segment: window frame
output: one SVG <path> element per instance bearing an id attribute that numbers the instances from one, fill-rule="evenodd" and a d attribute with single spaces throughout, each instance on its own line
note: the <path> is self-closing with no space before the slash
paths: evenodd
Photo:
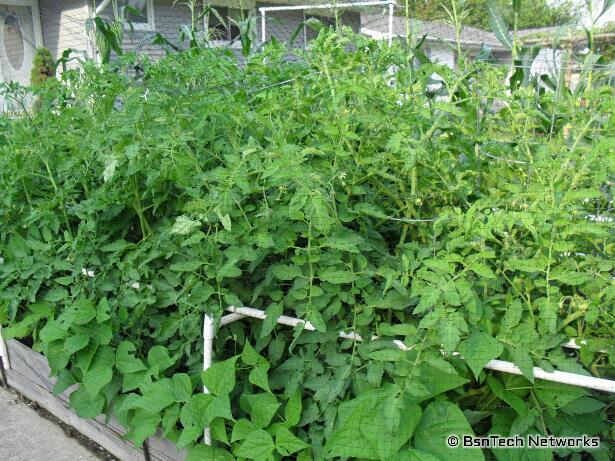
<path id="1" fill-rule="evenodd" d="M 130 26 L 128 21 L 124 21 L 124 28 L 129 31 L 131 27 L 136 31 L 152 31 L 156 30 L 155 16 L 154 5 L 154 0 L 146 0 L 146 14 L 147 22 L 130 22 Z M 94 11 L 96 11 L 97 5 L 95 4 L 100 3 L 95 0 L 94 5 Z M 110 3 L 106 9 L 113 7 Z"/>

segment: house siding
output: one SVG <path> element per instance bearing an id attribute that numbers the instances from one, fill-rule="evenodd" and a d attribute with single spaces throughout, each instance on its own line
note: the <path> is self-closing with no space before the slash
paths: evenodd
<path id="1" fill-rule="evenodd" d="M 174 7 L 173 0 L 154 0 L 154 22 L 155 26 L 153 30 L 142 30 L 126 31 L 124 38 L 124 50 L 147 55 L 154 59 L 161 58 L 165 53 L 162 47 L 151 43 L 154 38 L 158 33 L 171 42 L 179 45 L 180 37 L 179 29 L 182 24 L 187 25 L 191 25 L 191 17 L 190 10 L 178 2 Z"/>
<path id="2" fill-rule="evenodd" d="M 89 17 L 89 9 L 85 0 L 64 0 L 60 2 L 56 0 L 39 0 L 39 6 L 43 39 L 44 46 L 48 48 L 56 60 L 60 58 L 63 52 L 69 48 L 91 55 L 92 47 L 86 29 L 86 22 Z"/>
<path id="3" fill-rule="evenodd" d="M 451 47 L 444 44 L 430 44 L 426 50 L 429 57 L 432 62 L 436 62 L 442 65 L 445 65 L 452 69 L 456 68 L 456 53 Z"/>

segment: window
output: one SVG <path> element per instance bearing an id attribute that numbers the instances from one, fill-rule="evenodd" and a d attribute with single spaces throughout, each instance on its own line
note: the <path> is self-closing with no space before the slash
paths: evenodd
<path id="1" fill-rule="evenodd" d="M 321 16 L 310 14 L 306 15 L 306 20 L 313 18 L 319 20 L 324 28 L 336 28 L 336 22 L 335 17 Z M 310 41 L 316 39 L 320 31 L 308 25 L 305 30 L 306 30 L 306 40 Z"/>
<path id="2" fill-rule="evenodd" d="M 206 20 L 210 39 L 214 42 L 228 42 L 240 40 L 240 30 L 237 24 L 240 21 L 248 17 L 248 13 L 247 10 L 229 8 L 227 7 L 214 7 L 214 8 L 218 14 L 211 12 Z"/>
<path id="3" fill-rule="evenodd" d="M 25 48 L 22 30 L 18 18 L 12 15 L 7 15 L 4 21 L 4 42 L 5 52 L 8 60 L 13 69 L 18 70 L 22 68 L 24 61 Z"/>
<path id="4" fill-rule="evenodd" d="M 116 15 L 119 16 L 124 15 L 124 19 L 132 25 L 136 30 L 155 29 L 153 0 L 111 0 L 110 2 L 101 0 L 97 0 L 95 5 L 99 6 L 106 3 L 109 5 L 104 10 L 103 14 L 109 17 Z M 128 6 L 133 11 L 125 10 Z"/>

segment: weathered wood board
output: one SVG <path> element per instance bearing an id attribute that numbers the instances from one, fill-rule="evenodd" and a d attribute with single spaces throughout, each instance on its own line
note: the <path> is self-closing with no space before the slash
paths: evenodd
<path id="1" fill-rule="evenodd" d="M 145 461 L 145 457 L 142 449 L 138 449 L 129 441 L 123 439 L 126 430 L 113 418 L 106 424 L 104 415 L 92 420 L 80 418 L 69 407 L 69 394 L 75 389 L 70 388 L 58 396 L 52 394 L 55 379 L 49 378 L 50 370 L 48 363 L 45 357 L 16 340 L 8 340 L 7 345 L 11 368 L 6 373 L 8 384 L 27 398 L 35 402 L 66 424 L 71 426 L 104 448 L 110 453 L 123 461 Z M 184 451 L 178 451 L 172 442 L 151 436 L 148 440 L 149 453 L 152 461 L 183 461 L 186 455 Z"/>

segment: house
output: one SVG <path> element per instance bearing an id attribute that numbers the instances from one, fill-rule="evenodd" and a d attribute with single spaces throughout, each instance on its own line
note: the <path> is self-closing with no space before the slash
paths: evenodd
<path id="1" fill-rule="evenodd" d="M 535 75 L 540 74 L 546 74 L 557 78 L 563 71 L 566 83 L 573 88 L 577 85 L 584 67 L 585 56 L 589 52 L 587 35 L 583 29 L 572 26 L 555 26 L 520 30 L 516 33 L 519 39 L 526 46 L 532 45 L 541 47 L 539 53 L 532 64 L 531 72 Z M 594 32 L 594 46 L 597 53 L 604 54 L 607 61 L 612 58 L 612 53 L 609 57 L 609 50 L 615 49 L 615 33 L 612 26 L 608 25 Z M 600 69 L 604 65 L 596 63 L 594 67 Z"/>
<path id="2" fill-rule="evenodd" d="M 129 11 L 126 15 L 132 26 L 125 30 L 123 44 L 124 48 L 157 57 L 165 54 L 162 46 L 152 44 L 152 39 L 159 33 L 172 42 L 180 43 L 179 26 L 191 24 L 191 11 L 181 1 L 167 0 L 0 0 L 0 81 L 16 81 L 24 85 L 28 84 L 35 48 L 41 46 L 48 48 L 55 59 L 59 59 L 64 51 L 69 48 L 80 54 L 90 57 L 96 57 L 95 37 L 89 24 L 94 16 L 113 17 L 114 7 L 128 5 L 142 14 L 137 15 Z M 227 46 L 239 50 L 239 29 L 233 21 L 249 16 L 259 16 L 259 8 L 286 5 L 322 5 L 322 0 L 270 0 L 263 2 L 252 0 L 214 0 L 199 2 L 197 15 L 206 3 L 217 9 L 218 15 L 210 14 L 197 24 L 204 30 L 208 30 L 214 46 Z M 279 41 L 288 41 L 296 34 L 295 43 L 300 47 L 315 35 L 315 31 L 300 25 L 309 17 L 318 17 L 324 22 L 331 22 L 334 15 L 331 10 L 319 9 L 310 10 L 302 8 L 295 10 L 273 11 L 267 12 L 266 39 L 274 37 Z M 346 10 L 340 13 L 343 22 L 358 32 L 360 28 L 360 15 L 358 11 Z M 255 36 L 260 39 L 262 23 L 259 19 L 256 23 Z"/>
<path id="3" fill-rule="evenodd" d="M 455 30 L 453 26 L 443 22 L 418 20 L 412 19 L 407 22 L 405 16 L 394 15 L 392 27 L 394 38 L 406 38 L 408 29 L 413 38 L 420 38 L 425 36 L 424 49 L 432 61 L 437 61 L 452 68 L 456 68 L 457 56 L 456 48 L 457 42 Z M 476 28 L 464 26 L 460 34 L 461 50 L 471 58 L 476 57 L 484 45 L 490 49 L 492 55 L 496 62 L 509 63 L 511 58 L 510 51 L 504 47 L 493 33 Z M 361 14 L 361 32 L 366 35 L 378 39 L 386 39 L 389 28 L 389 19 L 387 15 Z"/>

